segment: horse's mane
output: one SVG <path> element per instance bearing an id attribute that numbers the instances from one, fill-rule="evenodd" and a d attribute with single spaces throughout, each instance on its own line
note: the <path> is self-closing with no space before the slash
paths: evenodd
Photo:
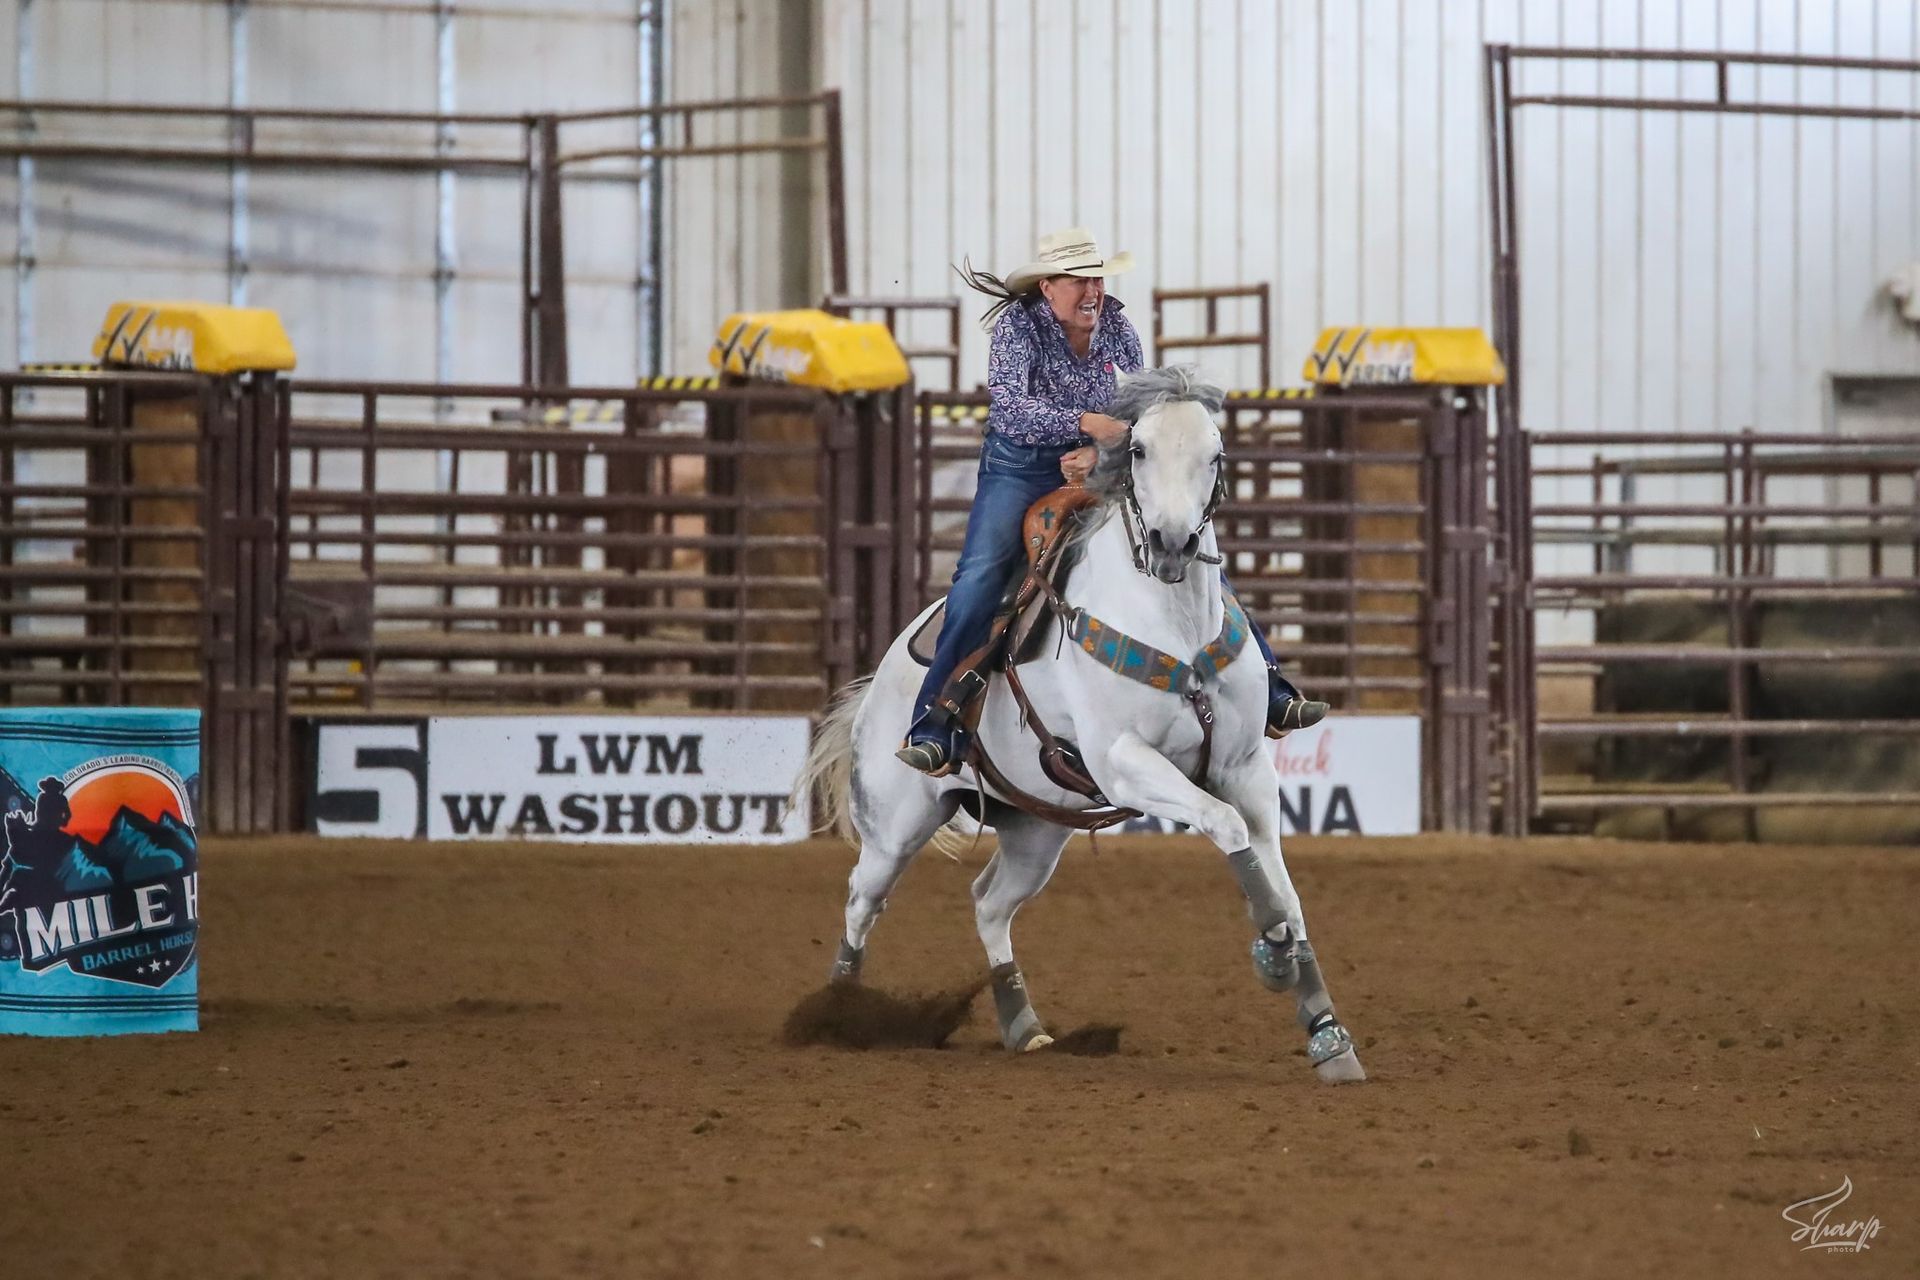
<path id="1" fill-rule="evenodd" d="M 1199 381 L 1195 365 L 1176 365 L 1130 374 L 1117 388 L 1105 412 L 1132 427 L 1151 409 L 1171 403 L 1197 402 L 1211 414 L 1222 411 L 1225 393 L 1216 385 Z M 1095 465 L 1084 485 L 1101 499 L 1100 505 L 1082 512 L 1065 552 L 1076 556 L 1087 539 L 1103 524 L 1122 495 L 1131 466 L 1131 432 L 1101 448 Z"/>

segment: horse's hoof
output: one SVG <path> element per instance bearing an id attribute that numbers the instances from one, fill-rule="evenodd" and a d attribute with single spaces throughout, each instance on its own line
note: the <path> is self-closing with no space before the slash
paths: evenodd
<path id="1" fill-rule="evenodd" d="M 1054 1042 L 1054 1038 L 1043 1032 L 1039 1032 L 1021 1046 L 1018 1052 L 1029 1053 L 1051 1046 Z"/>
<path id="2" fill-rule="evenodd" d="M 1366 1080 L 1367 1076 L 1354 1051 L 1350 1047 L 1341 1054 L 1315 1065 L 1316 1074 L 1322 1082 L 1332 1084 L 1358 1083 Z"/>

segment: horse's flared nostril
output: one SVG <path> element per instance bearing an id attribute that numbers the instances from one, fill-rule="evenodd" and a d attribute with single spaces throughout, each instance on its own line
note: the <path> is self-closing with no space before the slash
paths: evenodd
<path id="1" fill-rule="evenodd" d="M 1189 536 L 1183 546 L 1182 553 L 1183 557 L 1191 558 L 1199 551 L 1200 537 L 1197 531 Z"/>

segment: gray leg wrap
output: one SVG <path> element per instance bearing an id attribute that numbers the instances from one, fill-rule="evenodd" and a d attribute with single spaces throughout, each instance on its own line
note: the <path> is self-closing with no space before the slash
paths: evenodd
<path id="1" fill-rule="evenodd" d="M 990 971 L 996 1010 L 1004 1047 L 1016 1051 L 1024 1051 L 1034 1039 L 1046 1033 L 1031 1005 L 1022 974 L 1014 962 L 993 966 Z"/>
<path id="2" fill-rule="evenodd" d="M 850 946 L 843 937 L 839 944 L 837 955 L 830 969 L 829 983 L 855 983 L 859 981 L 864 958 L 864 948 L 856 949 Z"/>
<path id="3" fill-rule="evenodd" d="M 1251 847 L 1226 856 L 1249 903 L 1249 914 L 1259 931 L 1251 947 L 1255 972 L 1262 984 L 1277 992 L 1294 992 L 1297 1022 L 1308 1034 L 1308 1055 L 1315 1068 L 1352 1048 L 1351 1035 L 1339 1024 L 1313 949 L 1307 939 L 1295 937 L 1277 893 L 1260 867 Z"/>
<path id="4" fill-rule="evenodd" d="M 1252 958 L 1256 974 L 1262 984 L 1277 992 L 1290 991 L 1298 981 L 1297 945 L 1278 895 L 1249 847 L 1226 856 L 1248 902 L 1248 910 L 1258 932 L 1252 946 Z"/>
<path id="5" fill-rule="evenodd" d="M 1249 914 L 1258 930 L 1264 934 L 1286 921 L 1286 913 L 1277 893 L 1259 864 L 1253 849 L 1247 848 L 1228 854 L 1226 860 L 1234 872 L 1242 890 L 1248 901 Z"/>
<path id="6" fill-rule="evenodd" d="M 1298 980 L 1295 990 L 1297 1005 L 1297 1019 L 1302 1028 L 1310 1031 L 1323 1015 L 1331 1015 L 1333 1006 L 1316 959 L 1309 942 L 1302 940 L 1295 943 L 1294 951 L 1298 972 Z"/>
<path id="7" fill-rule="evenodd" d="M 1297 944 L 1300 980 L 1295 992 L 1297 1002 L 1296 1019 L 1308 1035 L 1308 1058 L 1316 1068 L 1334 1058 L 1351 1051 L 1353 1042 L 1349 1033 L 1338 1021 L 1316 960 L 1308 943 L 1303 940 Z"/>

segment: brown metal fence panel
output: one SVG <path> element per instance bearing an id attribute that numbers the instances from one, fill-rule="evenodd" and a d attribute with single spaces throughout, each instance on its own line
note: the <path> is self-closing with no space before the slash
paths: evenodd
<path id="1" fill-rule="evenodd" d="M 682 391 L 566 390 L 414 384 L 295 383 L 289 582 L 296 596 L 298 649 L 290 679 L 297 706 L 382 710 L 454 702 L 661 708 L 817 709 L 831 688 L 876 660 L 874 636 L 896 622 L 898 584 L 888 495 L 895 491 L 892 420 L 874 398 L 855 410 L 819 393 L 763 386 Z"/>
<path id="2" fill-rule="evenodd" d="M 1758 435 L 1751 433 L 1526 433 L 1524 482 L 1532 493 L 1530 626 L 1537 628 L 1541 704 L 1534 730 L 1541 745 L 1530 763 L 1541 785 L 1536 817 L 1627 832 L 1751 837 L 1795 809 L 1830 827 L 1838 810 L 1879 809 L 1904 830 L 1920 825 L 1920 626 L 1920 436 Z"/>
<path id="3" fill-rule="evenodd" d="M 0 377 L 0 682 L 10 703 L 196 705 L 203 709 L 203 808 L 214 831 L 283 829 L 289 818 L 289 713 L 459 705 L 818 710 L 831 689 L 876 665 L 913 610 L 918 531 L 911 390 L 847 397 L 758 385 L 681 392 L 282 381 L 263 375 L 213 379 L 181 374 L 100 373 Z"/>
<path id="4" fill-rule="evenodd" d="M 209 384 L 189 375 L 71 376 L 0 374 L 0 622 L 1 679 L 8 703 L 197 705 L 200 700 L 203 572 L 203 491 L 200 480 L 198 416 Z"/>
<path id="5" fill-rule="evenodd" d="M 284 821 L 285 689 L 279 655 L 280 518 L 278 508 L 283 414 L 278 385 L 271 377 L 215 380 L 186 374 L 114 373 L 0 376 L 0 654 L 0 683 L 10 704 L 198 706 L 203 714 L 200 807 L 212 831 L 271 831 Z"/>
<path id="6" fill-rule="evenodd" d="M 204 477 L 207 575 L 203 603 L 202 659 L 204 670 L 202 749 L 207 811 L 215 830 L 225 833 L 261 833 L 284 829 L 289 818 L 288 687 L 284 656 L 283 597 L 286 569 L 287 402 L 284 385 L 275 378 L 258 376 L 213 381 L 202 398 L 200 463 Z"/>
<path id="7" fill-rule="evenodd" d="M 1167 364 L 1167 351 L 1200 352 L 1223 348 L 1235 348 L 1252 351 L 1257 361 L 1257 385 L 1262 391 L 1272 386 L 1271 355 L 1272 347 L 1270 286 L 1263 282 L 1258 284 L 1153 290 L 1152 311 L 1154 336 L 1153 363 L 1158 366 Z M 1202 326 L 1199 332 L 1180 335 L 1172 334 L 1166 313 L 1169 305 L 1202 304 Z M 1254 323 L 1251 329 L 1240 332 L 1221 331 L 1220 304 L 1251 301 L 1254 305 Z"/>

